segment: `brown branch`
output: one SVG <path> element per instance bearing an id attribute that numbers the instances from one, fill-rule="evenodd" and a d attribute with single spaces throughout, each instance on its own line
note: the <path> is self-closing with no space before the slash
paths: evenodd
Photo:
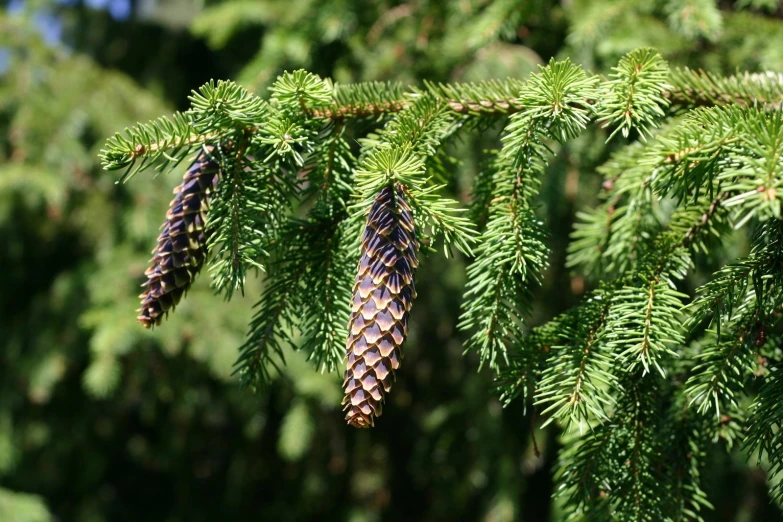
<path id="1" fill-rule="evenodd" d="M 312 117 L 340 120 L 351 117 L 361 118 L 377 116 L 392 113 L 399 112 L 407 108 L 410 104 L 405 100 L 390 101 L 375 103 L 354 104 L 341 106 L 339 105 L 315 109 L 307 109 L 306 113 Z"/>
<path id="2" fill-rule="evenodd" d="M 411 105 L 407 100 L 401 99 L 392 101 L 328 107 L 315 109 L 310 109 L 306 111 L 309 116 L 339 120 L 351 117 L 361 118 L 377 116 L 403 111 Z M 514 98 L 488 100 L 444 99 L 451 111 L 465 115 L 473 114 L 492 115 L 508 115 L 519 111 L 523 108 Z"/>
<path id="3" fill-rule="evenodd" d="M 783 93 L 776 100 L 745 96 L 740 93 L 728 93 L 720 91 L 717 79 L 702 71 L 685 71 L 691 73 L 693 77 L 709 84 L 707 88 L 690 85 L 684 75 L 680 77 L 680 84 L 662 93 L 675 105 L 692 107 L 734 104 L 745 106 L 757 101 L 775 108 L 783 104 Z M 411 103 L 402 97 L 401 99 L 391 100 L 314 108 L 303 108 L 303 112 L 311 117 L 341 120 L 348 118 L 361 118 L 374 117 L 399 112 L 408 108 Z M 515 96 L 492 99 L 459 99 L 446 97 L 429 89 L 432 94 L 445 102 L 450 110 L 462 115 L 505 116 L 524 110 Z M 183 139 L 162 140 L 147 147 L 140 144 L 129 155 L 132 159 L 166 149 L 208 142 L 219 135 L 216 132 L 203 135 L 192 134 Z M 258 130 L 258 126 L 249 126 L 244 130 L 251 132 Z M 590 102 L 597 103 L 598 99 Z"/>
<path id="4" fill-rule="evenodd" d="M 742 79 L 736 76 L 722 77 L 715 77 L 702 70 L 683 69 L 672 79 L 679 84 L 663 93 L 673 104 L 692 107 L 736 104 L 742 106 L 748 106 L 759 103 L 778 109 L 783 103 L 783 91 L 773 98 L 764 98 L 757 96 L 751 96 L 741 92 L 726 92 L 726 85 L 721 85 L 720 82 L 736 80 L 739 88 Z M 757 80 L 758 88 L 763 88 L 763 80 L 770 80 L 769 76 L 765 76 L 763 72 L 759 74 L 747 74 L 743 77 L 747 80 Z M 779 84 L 783 82 L 783 75 L 777 75 L 776 79 Z M 704 85 L 694 85 L 699 81 Z"/>
<path id="5" fill-rule="evenodd" d="M 699 223 L 695 224 L 688 229 L 685 234 L 681 245 L 687 247 L 691 245 L 695 238 L 709 222 L 721 207 L 723 201 L 728 198 L 729 194 L 728 192 L 722 192 L 712 201 L 706 212 L 702 215 Z"/>

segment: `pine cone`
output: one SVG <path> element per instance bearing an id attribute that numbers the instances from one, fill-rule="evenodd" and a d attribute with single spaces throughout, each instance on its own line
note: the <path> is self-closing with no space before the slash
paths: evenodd
<path id="1" fill-rule="evenodd" d="M 163 316 L 173 309 L 192 284 L 205 261 L 207 256 L 207 242 L 204 228 L 211 193 L 216 188 L 219 178 L 219 167 L 212 156 L 213 149 L 210 147 L 199 154 L 184 176 L 183 181 L 174 191 L 175 196 L 171 203 L 156 246 L 152 252 L 151 266 L 146 270 L 147 281 L 141 285 L 147 289 L 140 295 L 141 306 L 137 320 L 147 328 L 160 324 Z"/>
<path id="2" fill-rule="evenodd" d="M 407 320 L 416 294 L 413 279 L 418 262 L 416 252 L 418 247 L 411 210 L 404 197 L 404 188 L 399 184 L 384 188 L 376 198 L 368 217 L 362 244 L 362 251 L 355 284 L 347 347 L 347 368 L 344 381 L 345 397 L 343 401 L 348 425 L 366 428 L 374 425 L 374 417 L 381 416 L 384 397 L 391 389 L 391 381 L 402 360 L 401 346 L 407 334 Z"/>

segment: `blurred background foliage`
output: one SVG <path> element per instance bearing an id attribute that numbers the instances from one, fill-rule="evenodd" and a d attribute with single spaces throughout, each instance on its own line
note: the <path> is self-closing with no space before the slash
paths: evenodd
<path id="1" fill-rule="evenodd" d="M 526 76 L 551 57 L 567 57 L 605 75 L 623 54 L 639 46 L 656 46 L 670 63 L 719 72 L 783 70 L 783 10 L 776 0 L 407 0 L 60 0 L 0 1 L 0 522 L 84 521 L 331 520 L 425 520 L 548 521 L 564 516 L 550 499 L 559 434 L 554 426 L 539 432 L 535 410 L 517 402 L 503 410 L 488 371 L 477 372 L 476 355 L 463 356 L 456 324 L 466 262 L 430 257 L 419 272 L 419 296 L 406 349 L 406 361 L 383 417 L 374 430 L 356 430 L 343 425 L 339 376 L 316 374 L 298 352 L 287 353 L 288 366 L 263 395 L 240 389 L 231 371 L 262 280 L 227 304 L 211 294 L 206 273 L 166 324 L 150 333 L 135 323 L 138 286 L 179 172 L 157 177 L 148 172 L 125 186 L 99 168 L 96 152 L 116 129 L 188 106 L 188 92 L 211 78 L 232 78 L 262 93 L 282 70 L 302 68 L 339 80 L 461 81 Z M 594 170 L 608 155 L 604 131 L 595 129 L 566 148 L 548 169 L 540 211 L 552 232 L 552 263 L 531 322 L 551 317 L 577 302 L 587 283 L 565 269 L 565 250 L 575 211 L 594 202 L 601 180 Z M 746 458 L 736 449 L 717 448 L 704 474 L 705 487 L 717 508 L 704 518 L 717 521 L 783 520 L 766 495 L 762 470 L 742 468 Z M 454 189 L 467 201 L 472 177 L 481 166 L 481 150 L 497 147 L 497 133 L 490 129 L 454 144 Z"/>

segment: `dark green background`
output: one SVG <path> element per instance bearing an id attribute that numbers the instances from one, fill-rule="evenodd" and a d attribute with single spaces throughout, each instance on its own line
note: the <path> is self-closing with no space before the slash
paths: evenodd
<path id="1" fill-rule="evenodd" d="M 0 2 L 0 402 L 0 522 L 75 521 L 121 521 L 310 520 L 547 521 L 564 517 L 551 498 L 559 432 L 553 427 L 538 432 L 542 419 L 519 402 L 501 409 L 489 370 L 479 371 L 475 355 L 462 356 L 461 335 L 456 328 L 466 260 L 426 256 L 417 277 L 419 293 L 401 372 L 376 429 L 359 431 L 343 424 L 339 375 L 317 375 L 299 353 L 289 353 L 287 369 L 263 395 L 240 389 L 230 371 L 262 281 L 250 282 L 246 296 L 227 303 L 211 294 L 206 273 L 170 320 L 150 334 L 135 323 L 136 294 L 158 227 L 182 169 L 159 177 L 144 172 L 127 185 L 115 185 L 118 173 L 102 172 L 96 158 L 104 139 L 125 126 L 187 107 L 190 90 L 213 78 L 231 78 L 262 94 L 280 71 L 302 67 L 339 80 L 454 81 L 526 76 L 551 57 L 568 58 L 605 75 L 622 54 L 641 45 L 655 45 L 671 63 L 721 72 L 783 70 L 783 23 L 775 2 L 645 1 L 319 0 L 217 1 Z M 586 283 L 563 266 L 574 211 L 592 203 L 601 181 L 593 168 L 608 156 L 604 132 L 595 129 L 560 152 L 544 179 L 540 212 L 551 231 L 552 263 L 530 319 L 533 325 L 577 303 Z M 706 519 L 737 522 L 781 520 L 767 496 L 763 470 L 745 467 L 745 456 L 717 443 L 704 473 L 705 487 L 717 508 Z M 483 149 L 497 146 L 497 128 L 455 142 L 454 190 L 466 201 Z M 542 456 L 536 457 L 530 438 L 533 432 Z"/>

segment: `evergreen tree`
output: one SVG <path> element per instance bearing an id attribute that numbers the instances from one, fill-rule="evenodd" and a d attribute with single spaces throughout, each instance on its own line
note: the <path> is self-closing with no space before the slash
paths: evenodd
<path id="1" fill-rule="evenodd" d="M 132 3 L 128 19 L 90 8 L 95 2 L 28 2 L 0 19 L 0 233 L 7 248 L 0 249 L 0 332 L 0 487 L 0 520 L 48 520 L 43 501 L 60 520 L 375 519 L 517 520 L 636 519 L 774 520 L 779 517 L 759 483 L 758 456 L 776 494 L 776 349 L 774 132 L 783 40 L 776 2 L 452 1 L 207 2 L 204 8 L 172 0 Z M 358 379 L 369 396 L 378 390 L 375 351 L 400 366 L 372 431 L 345 427 L 339 408 L 348 334 L 374 346 L 355 356 L 376 369 Z M 160 170 L 120 185 L 95 162 L 103 138 L 117 129 L 171 111 L 166 104 L 188 110 L 144 128 L 154 134 L 106 150 L 113 164 Z M 384 299 L 407 272 L 388 245 L 409 220 L 418 243 L 415 298 Z M 161 304 L 152 332 L 135 324 L 138 285 L 146 280 L 145 301 Z M 357 311 L 352 298 L 363 251 L 375 286 Z M 66 52 L 37 36 L 35 27 L 51 17 L 62 24 Z M 373 201 L 398 185 L 410 210 L 386 203 L 384 217 L 370 211 Z M 213 77 L 239 80 L 205 85 L 186 106 L 186 92 Z M 158 245 L 148 278 L 142 274 L 157 235 Z M 371 324 L 391 335 L 392 352 Z M 170 188 L 182 181 L 165 217 Z M 397 326 L 408 336 L 402 347 L 394 336 Z"/>
<path id="2" fill-rule="evenodd" d="M 267 271 L 267 282 L 237 368 L 245 383 L 263 388 L 291 328 L 299 332 L 299 345 L 321 370 L 340 366 L 340 343 L 349 339 L 345 380 L 349 425 L 373 426 L 399 364 L 412 302 L 417 238 L 430 250 L 437 244 L 476 257 L 469 268 L 460 327 L 470 335 L 466 346 L 499 375 L 506 400 L 518 397 L 541 408 L 547 422 L 559 422 L 568 437 L 557 466 L 558 493 L 570 520 L 701 520 L 701 509 L 711 506 L 700 484 L 701 457 L 716 436 L 739 442 L 764 459 L 773 482 L 783 466 L 779 429 L 776 330 L 781 303 L 778 289 L 780 244 L 783 141 L 783 76 L 774 73 L 721 76 L 670 67 L 654 49 L 640 48 L 625 55 L 605 80 L 568 61 L 551 61 L 527 81 L 433 84 L 406 90 L 383 83 L 335 84 L 301 70 L 278 77 L 267 101 L 230 82 L 209 83 L 194 93 L 190 111 L 128 129 L 109 140 L 101 155 L 107 169 L 125 169 L 127 178 L 150 164 L 165 168 L 194 154 L 207 155 L 221 173 L 206 222 L 213 287 L 227 297 L 243 289 L 249 269 Z M 578 306 L 532 329 L 525 323 L 548 262 L 547 229 L 534 212 L 542 175 L 556 146 L 577 138 L 591 124 L 608 129 L 607 141 L 634 134 L 638 140 L 616 150 L 604 166 L 604 203 L 581 214 L 568 261 L 573 270 L 602 280 Z M 455 201 L 441 195 L 450 160 L 443 143 L 496 117 L 506 121 L 499 151 L 489 152 L 488 167 L 476 178 L 472 200 L 482 224 L 468 220 Z M 703 254 L 707 258 L 732 230 L 752 229 L 749 254 L 723 266 L 691 296 L 682 283 Z M 740 401 L 750 378 L 764 378 L 746 419 L 742 419 Z M 174 201 L 162 239 L 184 211 L 184 183 Z M 201 259 L 202 241 L 183 242 L 184 255 Z M 380 128 L 362 137 L 363 119 L 383 122 Z M 355 151 L 341 142 L 349 131 L 362 146 Z M 350 280 L 355 277 L 353 314 L 348 321 Z M 359 225 L 365 221 L 361 256 L 357 244 Z M 300 231 L 314 226 L 326 241 Z M 162 238 L 151 278 L 161 265 Z M 772 485 L 772 496 L 781 499 L 783 488 Z M 725 414 L 737 425 L 726 432 Z M 316 272 L 320 279 L 296 276 Z"/>

